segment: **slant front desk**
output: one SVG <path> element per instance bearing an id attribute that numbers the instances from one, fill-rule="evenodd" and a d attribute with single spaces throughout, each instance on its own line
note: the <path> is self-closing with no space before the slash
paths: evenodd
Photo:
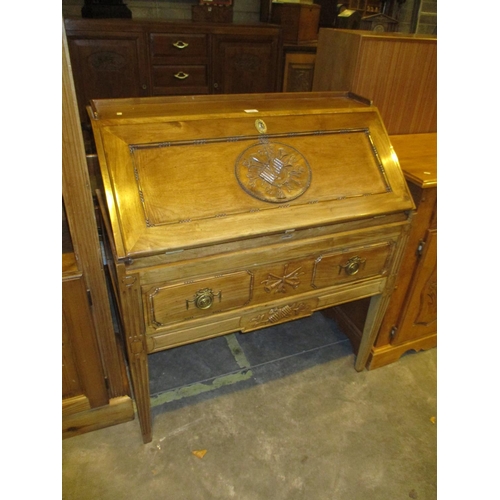
<path id="1" fill-rule="evenodd" d="M 409 229 L 414 206 L 402 172 L 377 109 L 363 99 L 343 92 L 265 94 L 145 98 L 92 101 L 88 108 L 97 145 L 104 190 L 101 201 L 107 236 L 108 256 L 124 331 L 133 386 L 144 443 L 152 440 L 147 354 L 237 331 L 247 332 L 310 315 L 316 311 L 364 297 L 372 297 L 355 365 L 358 372 L 364 368 L 391 293 Z"/>

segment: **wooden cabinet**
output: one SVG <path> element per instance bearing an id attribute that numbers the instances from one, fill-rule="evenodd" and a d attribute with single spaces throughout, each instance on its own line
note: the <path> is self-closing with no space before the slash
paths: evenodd
<path id="1" fill-rule="evenodd" d="M 283 83 L 282 92 L 298 92 L 311 91 L 313 84 L 314 70 L 316 55 L 317 42 L 309 42 L 311 43 L 293 44 L 284 44 L 283 49 L 284 56 Z"/>
<path id="2" fill-rule="evenodd" d="M 406 351 L 433 348 L 437 343 L 437 153 L 436 134 L 410 134 L 412 135 L 391 136 L 391 141 L 402 167 L 417 208 L 412 224 L 407 246 L 394 291 L 376 341 L 372 348 L 367 367 L 373 369 L 395 361 Z M 332 313 L 348 336 L 356 350 L 362 333 L 362 328 L 369 304 L 364 300 L 334 308 Z"/>
<path id="3" fill-rule="evenodd" d="M 164 97 L 91 101 L 90 111 L 104 186 L 99 205 L 105 218 L 106 249 L 123 325 L 131 376 L 144 443 L 152 440 L 148 376 L 148 354 L 236 331 L 248 332 L 313 314 L 312 312 L 361 298 L 371 297 L 355 368 L 364 369 L 394 285 L 408 233 L 414 204 L 377 110 L 367 102 L 343 93 L 306 93 L 283 93 Z"/>
<path id="4" fill-rule="evenodd" d="M 82 124 L 88 124 L 85 107 L 91 99 L 193 94 L 275 92 L 280 90 L 281 80 L 282 44 L 280 27 L 266 24 L 246 25 L 179 21 L 175 22 L 120 19 L 67 19 L 65 23 Z"/>
<path id="5" fill-rule="evenodd" d="M 213 93 L 227 94 L 242 93 L 261 93 L 279 91 L 281 69 L 280 63 L 281 47 L 280 41 L 274 33 L 256 35 L 249 29 L 247 33 L 243 32 L 231 34 L 218 34 L 213 37 L 213 79 L 212 83 Z"/>
<path id="6" fill-rule="evenodd" d="M 332 90 L 341 91 L 349 91 L 372 100 L 379 110 L 389 135 L 425 133 L 437 132 L 437 37 L 397 33 L 389 33 L 381 34 L 370 31 L 352 30 L 343 30 L 320 28 L 313 84 L 313 90 L 318 91 Z"/>
<path id="7" fill-rule="evenodd" d="M 85 105 L 96 95 L 109 98 L 116 97 L 136 97 L 149 95 L 150 81 L 146 63 L 147 58 L 145 34 L 138 32 L 126 32 L 115 31 L 98 33 L 81 32 L 69 38 L 69 44 L 75 88 L 79 106 L 79 112 L 83 122 L 85 115 Z"/>
<path id="8" fill-rule="evenodd" d="M 205 94 L 210 92 L 209 71 L 208 65 L 210 50 L 208 35 L 203 33 L 199 34 L 181 34 L 167 31 L 165 32 L 150 32 L 149 37 L 150 46 L 149 53 L 151 64 L 151 78 L 152 84 L 151 95 L 200 94 Z"/>
<path id="9" fill-rule="evenodd" d="M 78 116 L 65 36 L 63 26 L 63 97 L 62 102 L 63 178 L 62 319 L 62 411 L 63 438 L 133 419 L 134 412 L 125 370 L 124 358 L 114 332 L 107 285 L 104 272 L 91 192 Z"/>

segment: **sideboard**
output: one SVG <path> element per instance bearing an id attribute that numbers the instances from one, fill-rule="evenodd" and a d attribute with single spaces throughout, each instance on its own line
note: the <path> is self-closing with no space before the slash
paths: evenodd
<path id="1" fill-rule="evenodd" d="M 354 368 L 363 371 L 393 289 L 409 232 L 414 205 L 405 180 L 377 109 L 370 102 L 349 93 L 290 93 L 160 97 L 128 99 L 92 100 L 88 110 L 95 138 L 104 188 L 98 197 L 104 221 L 105 249 L 122 322 L 137 410 L 144 442 L 152 441 L 148 364 L 148 354 L 236 331 L 247 332 L 303 317 L 339 304 L 369 297 L 369 307 Z"/>
<path id="2" fill-rule="evenodd" d="M 85 124 L 89 124 L 85 109 L 91 99 L 141 97 L 167 95 L 257 93 L 280 91 L 282 67 L 282 29 L 278 26 L 264 23 L 251 25 L 181 21 L 66 18 L 65 24 L 81 120 Z"/>

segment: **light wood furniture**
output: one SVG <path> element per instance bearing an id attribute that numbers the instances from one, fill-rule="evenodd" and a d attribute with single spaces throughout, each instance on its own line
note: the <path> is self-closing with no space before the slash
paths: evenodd
<path id="1" fill-rule="evenodd" d="M 412 135 L 391 136 L 391 141 L 402 167 L 417 208 L 412 224 L 407 247 L 403 258 L 401 267 L 389 305 L 367 363 L 369 369 L 380 367 L 398 360 L 402 354 L 410 350 L 428 349 L 437 346 L 437 134 L 410 134 Z M 331 312 L 351 341 L 356 351 L 362 335 L 362 331 L 369 304 L 365 299 L 334 308 Z"/>
<path id="2" fill-rule="evenodd" d="M 275 92 L 280 90 L 281 83 L 282 45 L 281 27 L 267 24 L 244 25 L 228 23 L 211 23 L 180 21 L 114 19 L 68 19 L 65 22 L 79 108 L 82 123 L 89 124 L 85 109 L 91 99 L 136 97 L 170 95 L 247 93 Z"/>
<path id="3" fill-rule="evenodd" d="M 364 100 L 342 93 L 310 93 L 206 96 L 92 101 L 90 109 L 104 186 L 100 207 L 106 218 L 108 261 L 112 262 L 114 286 L 123 322 L 131 374 L 144 443 L 152 439 L 148 377 L 148 354 L 236 331 L 247 332 L 309 315 L 315 311 L 360 298 L 372 297 L 355 366 L 359 370 L 363 370 L 391 294 L 410 226 L 413 202 L 377 110 Z"/>
<path id="4" fill-rule="evenodd" d="M 62 437 L 68 437 L 133 419 L 134 415 L 133 406 L 125 370 L 125 360 L 116 338 L 113 326 L 111 312 L 95 218 L 89 178 L 87 170 L 65 35 L 63 25 L 62 62 L 62 139 L 63 147 L 62 164 L 63 198 L 62 306 Z"/>
<path id="5" fill-rule="evenodd" d="M 371 31 L 351 30 L 341 30 L 320 28 L 313 84 L 313 90 L 318 91 L 330 90 L 349 91 L 373 100 L 373 104 L 378 107 L 389 135 L 423 133 L 433 133 L 437 131 L 437 39 L 433 37 L 398 33 L 379 34 Z"/>

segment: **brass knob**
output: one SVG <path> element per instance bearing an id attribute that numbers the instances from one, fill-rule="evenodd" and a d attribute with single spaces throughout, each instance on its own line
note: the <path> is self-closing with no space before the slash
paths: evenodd
<path id="1" fill-rule="evenodd" d="M 186 299 L 186 309 L 189 309 L 189 303 L 193 303 L 198 309 L 202 310 L 206 310 L 211 308 L 214 302 L 214 298 L 217 297 L 219 298 L 219 303 L 221 300 L 221 290 L 216 295 L 210 288 L 206 288 L 197 291 L 193 299 Z"/>
<path id="2" fill-rule="evenodd" d="M 180 40 L 174 43 L 173 42 L 173 46 L 179 49 L 183 49 L 187 47 L 188 47 L 189 44 L 183 41 Z"/>
<path id="3" fill-rule="evenodd" d="M 360 257 L 356 256 L 348 260 L 345 265 L 340 265 L 339 268 L 339 274 L 343 268 L 345 272 L 345 273 L 350 276 L 357 274 L 366 261 L 366 259 L 361 259 Z"/>
<path id="4" fill-rule="evenodd" d="M 213 294 L 209 293 L 206 293 L 199 296 L 195 299 L 195 306 L 199 309 L 209 309 L 213 304 Z"/>

